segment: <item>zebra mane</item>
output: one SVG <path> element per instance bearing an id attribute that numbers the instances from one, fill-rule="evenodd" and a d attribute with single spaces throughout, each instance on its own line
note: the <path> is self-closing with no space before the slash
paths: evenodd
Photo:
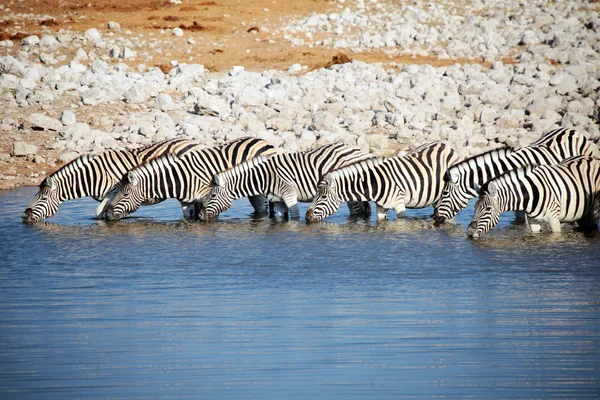
<path id="1" fill-rule="evenodd" d="M 247 171 L 262 163 L 266 162 L 270 157 L 266 156 L 258 156 L 243 162 L 233 167 L 215 174 L 215 177 L 232 178 L 230 177 L 236 176 L 243 172 Z"/>
<path id="2" fill-rule="evenodd" d="M 488 188 L 490 183 L 494 183 L 499 186 L 503 186 L 508 181 L 512 181 L 514 176 L 518 180 L 522 179 L 524 176 L 529 174 L 535 170 L 539 165 L 527 164 L 515 169 L 507 171 L 483 184 L 478 191 L 479 195 L 483 194 L 488 192 Z"/>
<path id="3" fill-rule="evenodd" d="M 85 154 L 74 159 L 70 161 L 57 170 L 52 173 L 48 176 L 40 183 L 39 187 L 42 188 L 47 183 L 47 179 L 61 179 L 67 176 L 74 171 L 81 168 L 86 165 L 90 163 L 90 161 L 98 155 Z"/>
<path id="4" fill-rule="evenodd" d="M 514 148 L 511 146 L 506 145 L 499 148 L 493 149 L 467 158 L 455 163 L 448 168 L 448 170 L 458 167 L 462 166 L 467 165 L 473 160 L 479 159 L 489 155 L 493 153 L 506 153 L 507 155 L 513 152 Z"/>
<path id="5" fill-rule="evenodd" d="M 388 158 L 380 157 L 375 157 L 356 162 L 328 173 L 324 177 L 325 181 L 329 183 L 342 177 L 353 177 L 362 172 L 368 170 L 377 166 L 385 162 Z"/>

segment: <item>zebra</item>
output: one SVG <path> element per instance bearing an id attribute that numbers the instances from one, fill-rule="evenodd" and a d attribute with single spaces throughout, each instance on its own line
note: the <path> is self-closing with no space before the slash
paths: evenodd
<path id="1" fill-rule="evenodd" d="M 65 201 L 89 196 L 100 202 L 113 185 L 130 169 L 163 154 L 174 154 L 178 156 L 202 147 L 197 141 L 186 139 L 172 139 L 132 150 L 109 150 L 96 155 L 83 155 L 66 164 L 43 180 L 34 199 L 22 215 L 23 223 L 35 223 L 52 216 L 56 213 L 60 204 Z"/>
<path id="2" fill-rule="evenodd" d="M 213 185 L 207 197 L 204 210 L 200 213 L 200 219 L 205 220 L 214 218 L 230 207 L 233 200 L 244 196 L 262 194 L 270 201 L 275 202 L 277 208 L 283 209 L 289 218 L 299 219 L 299 211 L 298 202 L 307 202 L 312 200 L 317 190 L 319 178 L 328 172 L 352 163 L 371 158 L 373 156 L 363 153 L 357 146 L 351 146 L 341 143 L 334 143 L 306 151 L 281 154 L 268 159 L 254 159 L 214 176 Z M 370 214 L 370 209 L 368 203 L 348 204 L 351 214 Z"/>
<path id="3" fill-rule="evenodd" d="M 576 221 L 581 228 L 597 227 L 599 218 L 600 184 L 600 159 L 587 156 L 573 156 L 558 164 L 537 166 L 527 165 L 505 173 L 478 188 L 479 198 L 475 206 L 474 216 L 467 230 L 468 236 L 477 238 L 483 235 L 497 224 L 501 213 L 510 210 L 523 210 L 529 218 L 545 220 L 549 223 L 552 232 L 561 232 L 560 222 L 569 222 Z M 538 225 L 529 225 L 532 231 L 540 230 Z"/>
<path id="4" fill-rule="evenodd" d="M 375 201 L 377 209 L 378 219 L 385 218 L 389 209 L 394 209 L 397 215 L 403 214 L 407 208 L 421 208 L 434 204 L 441 194 L 443 182 L 443 174 L 451 163 L 456 162 L 458 157 L 456 152 L 444 142 L 433 142 L 419 147 L 403 157 L 377 158 L 364 161 L 350 165 L 327 174 L 320 183 L 317 194 L 306 214 L 307 221 L 318 221 L 336 212 L 340 203 L 350 200 L 357 201 Z"/>
<path id="5" fill-rule="evenodd" d="M 107 196 L 103 212 L 105 219 L 112 220 L 118 220 L 137 210 L 142 204 L 150 199 L 159 199 L 174 198 L 183 203 L 201 203 L 209 189 L 212 177 L 217 173 L 254 157 L 270 157 L 276 153 L 275 148 L 264 140 L 250 137 L 245 137 L 221 146 L 201 149 L 197 151 L 190 151 L 179 157 L 168 155 L 156 158 L 129 171 L 110 192 Z M 266 212 L 265 199 L 257 196 L 249 199 L 257 212 Z M 194 207 L 194 213 L 198 213 L 198 207 Z"/>
<path id="6" fill-rule="evenodd" d="M 435 207 L 434 220 L 438 223 L 442 223 L 452 218 L 460 211 L 466 207 L 469 200 L 477 196 L 477 192 L 473 188 L 474 184 L 480 185 L 505 172 L 527 164 L 538 165 L 556 164 L 567 158 L 577 155 L 598 156 L 597 146 L 583 135 L 572 129 L 558 128 L 544 133 L 537 141 L 526 147 L 516 150 L 510 147 L 499 148 L 470 158 L 457 163 L 447 170 L 444 176 L 444 186 L 440 200 Z"/>

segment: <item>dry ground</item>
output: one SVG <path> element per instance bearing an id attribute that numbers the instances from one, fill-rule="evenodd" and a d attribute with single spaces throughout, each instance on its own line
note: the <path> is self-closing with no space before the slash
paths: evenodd
<path id="1" fill-rule="evenodd" d="M 21 38 L 34 34 L 40 35 L 66 30 L 83 32 L 89 28 L 97 28 L 103 36 L 114 34 L 106 27 L 109 20 L 120 23 L 121 31 L 114 33 L 134 40 L 141 36 L 145 40 L 155 38 L 165 42 L 159 51 L 152 49 L 135 49 L 139 52 L 148 51 L 152 56 L 151 63 L 138 58 L 129 62 L 132 66 L 143 62 L 148 65 L 157 65 L 168 71 L 172 60 L 202 64 L 211 71 L 226 71 L 238 64 L 249 70 L 285 69 L 296 62 L 313 69 L 327 66 L 341 51 L 322 48 L 292 47 L 275 28 L 291 18 L 300 18 L 315 12 L 335 11 L 339 2 L 332 0 L 183 0 L 183 4 L 174 4 L 164 0 L 4 0 L 2 14 L 14 16 L 0 24 L 0 40 L 12 39 L 16 46 L 8 51 L 13 54 L 19 51 Z M 13 140 L 24 140 L 40 147 L 39 154 L 48 162 L 35 163 L 24 158 L 13 158 L 8 162 L 0 161 L 0 175 L 16 177 L 9 180 L 0 180 L 0 189 L 24 185 L 38 184 L 44 176 L 61 166 L 53 162 L 59 155 L 49 147 L 56 134 L 52 132 L 8 132 L 0 130 L 0 153 L 10 153 Z M 434 66 L 451 65 L 457 62 L 474 62 L 463 60 L 439 60 L 430 57 L 392 56 L 378 51 L 352 53 L 345 51 L 350 58 L 370 62 L 394 62 L 398 64 L 429 64 Z M 134 110 L 130 104 L 110 105 L 110 110 L 103 110 L 101 106 L 90 110 L 88 120 L 82 120 L 95 129 L 102 129 L 101 118 L 104 113 L 124 115 Z M 50 106 L 32 106 L 8 115 L 20 120 L 30 113 L 41 112 L 57 118 L 69 106 L 60 99 Z M 186 32 L 183 37 L 172 36 L 172 29 L 179 26 Z M 195 44 L 188 44 L 189 37 L 194 38 Z"/>

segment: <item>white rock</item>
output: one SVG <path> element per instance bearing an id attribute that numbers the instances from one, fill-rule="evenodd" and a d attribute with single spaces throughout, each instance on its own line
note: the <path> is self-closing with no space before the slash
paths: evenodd
<path id="1" fill-rule="evenodd" d="M 324 111 L 318 111 L 312 114 L 312 122 L 311 126 L 313 130 L 322 131 L 320 130 L 332 132 L 335 131 L 339 128 L 339 124 L 337 120 L 331 113 Z"/>
<path id="2" fill-rule="evenodd" d="M 34 35 L 32 35 L 22 39 L 21 44 L 27 46 L 31 46 L 39 44 L 40 40 L 38 36 Z"/>
<path id="3" fill-rule="evenodd" d="M 156 98 L 155 104 L 157 108 L 158 108 L 163 111 L 167 111 L 172 110 L 178 108 L 178 107 L 173 100 L 169 94 L 160 93 Z"/>
<path id="4" fill-rule="evenodd" d="M 150 94 L 142 87 L 138 86 L 133 86 L 133 87 L 124 92 L 124 98 L 125 102 L 134 104 L 141 103 L 146 101 L 150 98 Z"/>
<path id="5" fill-rule="evenodd" d="M 74 112 L 70 110 L 63 110 L 61 117 L 61 120 L 62 124 L 66 126 L 73 125 L 77 122 L 76 120 L 76 116 Z"/>
<path id="6" fill-rule="evenodd" d="M 216 116 L 229 114 L 231 110 L 226 100 L 220 97 L 216 96 L 207 95 L 199 100 L 194 106 L 194 112 L 200 115 L 212 116 Z"/>
<path id="7" fill-rule="evenodd" d="M 79 48 L 76 53 L 74 57 L 74 60 L 79 61 L 88 60 L 89 58 L 87 54 L 84 49 L 80 48 Z"/>
<path id="8" fill-rule="evenodd" d="M 15 141 L 13 144 L 13 148 L 12 155 L 15 156 L 22 156 L 33 155 L 37 153 L 38 149 L 38 147 L 32 144 L 27 143 L 22 141 Z"/>
<path id="9" fill-rule="evenodd" d="M 237 103 L 243 107 L 252 106 L 258 106 L 266 104 L 266 95 L 258 89 L 252 86 L 245 86 L 240 92 L 236 94 L 235 98 Z"/>
<path id="10" fill-rule="evenodd" d="M 40 39 L 39 44 L 40 46 L 49 47 L 53 46 L 58 45 L 58 40 L 53 36 L 49 35 L 45 35 Z"/>
<path id="11" fill-rule="evenodd" d="M 177 27 L 172 30 L 172 34 L 177 37 L 182 37 L 184 35 L 184 31 L 181 28 Z"/>
<path id="12" fill-rule="evenodd" d="M 242 66 L 233 66 L 228 73 L 230 77 L 231 76 L 236 76 L 241 73 L 244 72 L 245 68 Z"/>
<path id="13" fill-rule="evenodd" d="M 119 23 L 114 21 L 109 21 L 107 25 L 108 29 L 113 30 L 120 30 L 121 28 Z"/>
<path id="14" fill-rule="evenodd" d="M 119 56 L 123 59 L 128 59 L 135 58 L 137 54 L 136 53 L 136 52 L 132 50 L 128 47 L 124 47 Z"/>
<path id="15" fill-rule="evenodd" d="M 50 117 L 43 114 L 37 113 L 33 113 L 26 118 L 26 122 L 34 129 L 40 129 L 57 131 L 61 129 L 63 125 L 59 120 Z"/>
<path id="16" fill-rule="evenodd" d="M 112 46 L 109 52 L 109 56 L 112 58 L 119 58 L 121 53 L 121 50 L 119 46 L 113 45 L 115 46 Z"/>
<path id="17" fill-rule="evenodd" d="M 11 74 L 17 76 L 23 76 L 27 73 L 27 68 L 25 64 L 11 56 L 6 56 L 4 57 L 0 57 L 0 73 L 5 74 Z"/>
<path id="18" fill-rule="evenodd" d="M 298 63 L 292 65 L 285 71 L 290 74 L 294 74 L 298 73 L 302 71 L 302 65 Z"/>
<path id="19" fill-rule="evenodd" d="M 101 35 L 97 29 L 95 28 L 90 28 L 84 32 L 84 38 L 90 42 L 95 43 L 101 41 Z"/>
<path id="20" fill-rule="evenodd" d="M 97 74 L 105 74 L 109 72 L 109 67 L 107 63 L 100 59 L 97 59 L 93 61 L 91 65 L 91 69 L 92 73 Z"/>
<path id="21" fill-rule="evenodd" d="M 65 164 L 73 160 L 78 157 L 79 157 L 80 154 L 74 151 L 69 151 L 62 153 L 58 160 L 59 161 Z"/>

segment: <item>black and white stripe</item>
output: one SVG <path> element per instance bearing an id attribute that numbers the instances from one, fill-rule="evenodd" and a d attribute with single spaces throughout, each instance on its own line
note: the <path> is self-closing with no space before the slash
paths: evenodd
<path id="1" fill-rule="evenodd" d="M 108 220 L 118 220 L 138 209 L 140 205 L 152 199 L 164 199 L 171 198 L 178 199 L 182 204 L 201 203 L 209 189 L 212 178 L 215 174 L 255 157 L 268 157 L 275 154 L 275 149 L 265 141 L 257 138 L 242 138 L 219 147 L 205 148 L 195 151 L 189 151 L 178 157 L 170 155 L 156 158 L 129 171 L 107 196 L 106 202 L 103 213 Z M 254 198 L 250 201 L 257 211 L 264 212 L 266 208 L 264 199 Z M 192 212 L 197 212 L 191 207 Z"/>
<path id="2" fill-rule="evenodd" d="M 452 218 L 460 211 L 466 207 L 469 200 L 477 196 L 474 185 L 481 185 L 493 178 L 503 173 L 528 164 L 535 165 L 549 165 L 558 163 L 567 158 L 578 155 L 598 156 L 598 150 L 595 144 L 583 135 L 572 129 L 561 128 L 545 132 L 540 139 L 530 145 L 514 151 L 510 148 L 502 148 L 490 151 L 470 158 L 453 165 L 444 175 L 444 187 L 442 195 L 436 207 L 434 218 L 437 222 L 444 222 Z"/>
<path id="3" fill-rule="evenodd" d="M 263 195 L 268 199 L 287 212 L 290 218 L 299 218 L 298 202 L 307 202 L 312 200 L 316 192 L 319 179 L 328 172 L 353 163 L 372 157 L 362 152 L 359 148 L 341 143 L 327 145 L 308 151 L 283 154 L 279 154 L 269 159 L 256 159 L 242 164 L 232 169 L 216 175 L 205 205 L 205 209 L 201 213 L 200 219 L 212 219 L 230 207 L 233 200 L 250 195 Z M 351 213 L 362 212 L 368 213 L 371 209 L 363 210 L 364 205 L 350 204 Z"/>
<path id="4" fill-rule="evenodd" d="M 340 204 L 345 201 L 374 201 L 377 206 L 378 218 L 385 218 L 388 209 L 394 209 L 397 214 L 403 213 L 406 208 L 421 208 L 434 204 L 441 194 L 443 183 L 443 174 L 450 165 L 457 161 L 457 154 L 451 147 L 442 142 L 434 142 L 420 147 L 402 157 L 379 158 L 367 160 L 332 172 L 326 175 L 319 185 L 318 191 L 306 215 L 308 221 L 318 221 L 336 212 Z"/>
<path id="5" fill-rule="evenodd" d="M 529 219 L 546 220 L 549 224 L 552 232 L 561 232 L 560 222 L 570 222 L 577 221 L 581 228 L 597 228 L 600 196 L 600 160 L 594 157 L 584 156 L 574 156 L 554 165 L 528 166 L 507 172 L 483 185 L 479 190 L 479 198 L 475 206 L 475 214 L 467 230 L 469 236 L 480 237 L 497 224 L 501 213 L 511 210 L 523 210 Z"/>
<path id="6" fill-rule="evenodd" d="M 181 155 L 188 151 L 202 147 L 196 141 L 185 139 L 174 139 L 161 142 L 133 150 L 110 150 L 97 155 L 83 155 L 65 165 L 50 175 L 40 184 L 40 188 L 33 201 L 22 216 L 24 222 L 29 223 L 38 222 L 55 214 L 60 204 L 65 201 L 88 196 L 100 201 L 106 194 L 121 178 L 130 169 L 160 155 L 169 154 Z"/>

